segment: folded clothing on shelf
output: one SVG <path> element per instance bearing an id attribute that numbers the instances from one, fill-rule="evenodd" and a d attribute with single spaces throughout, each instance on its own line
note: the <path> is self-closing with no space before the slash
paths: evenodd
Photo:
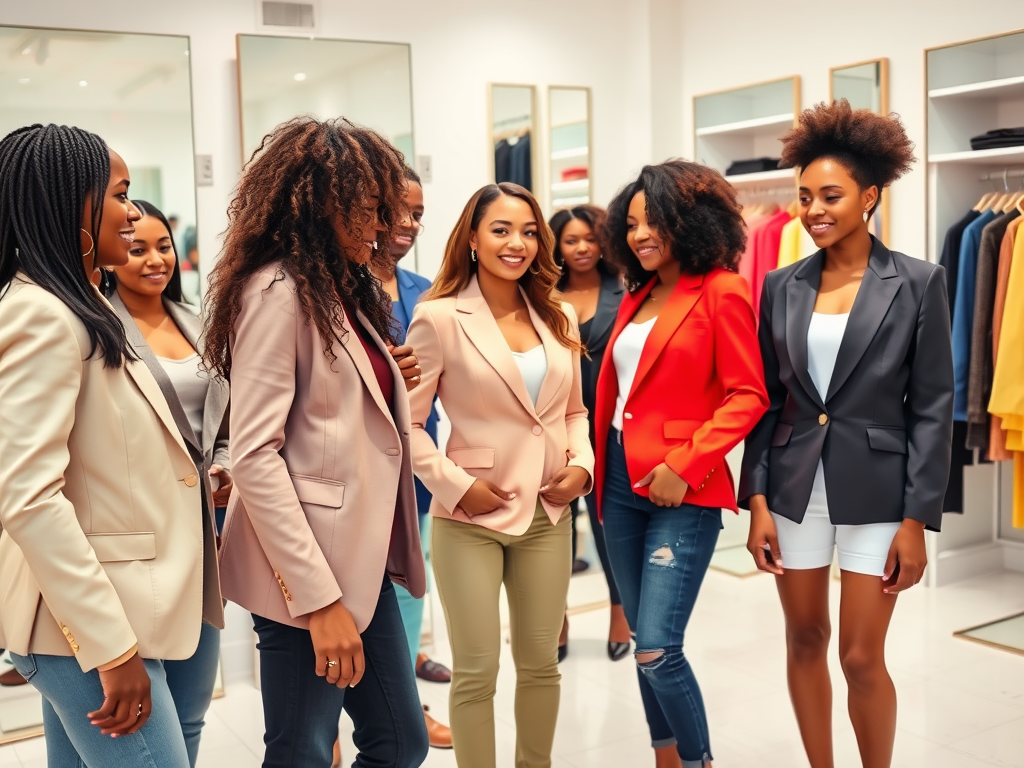
<path id="1" fill-rule="evenodd" d="M 761 157 L 763 158 L 746 159 L 734 161 L 726 171 L 726 176 L 738 175 L 776 170 L 779 168 L 780 158 Z"/>
<path id="2" fill-rule="evenodd" d="M 588 178 L 588 170 L 587 166 L 575 166 L 573 167 L 566 168 L 561 171 L 561 181 L 564 182 L 583 180 Z"/>
<path id="3" fill-rule="evenodd" d="M 990 149 L 1024 146 L 1024 127 L 992 130 L 970 139 L 971 148 L 976 151 Z"/>

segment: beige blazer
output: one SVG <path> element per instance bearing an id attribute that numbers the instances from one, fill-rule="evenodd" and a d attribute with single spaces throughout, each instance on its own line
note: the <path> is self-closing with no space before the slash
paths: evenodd
<path id="1" fill-rule="evenodd" d="M 0 299 L 0 509 L 0 644 L 19 654 L 75 655 L 84 672 L 116 659 L 136 644 L 144 658 L 186 659 L 197 649 L 203 610 L 204 579 L 216 584 L 217 573 L 204 570 L 201 488 L 195 466 L 157 384 L 144 364 L 130 361 L 121 369 L 107 369 L 99 355 L 89 356 L 91 345 L 85 326 L 58 298 L 19 275 Z M 210 623 L 222 625 L 219 602 Z"/>
<path id="2" fill-rule="evenodd" d="M 357 316 L 385 355 L 395 378 L 395 402 L 388 408 L 366 352 L 354 329 L 338 328 L 333 361 L 325 355 L 319 331 L 302 313 L 293 279 L 277 263 L 252 276 L 244 293 L 231 344 L 231 456 L 235 483 L 222 536 L 221 569 L 224 596 L 256 615 L 296 627 L 308 628 L 308 614 L 340 599 L 363 632 L 374 614 L 385 572 L 417 597 L 425 592 L 424 565 L 419 537 L 409 445 L 410 417 L 404 382 L 386 347 L 361 313 Z"/>
<path id="3" fill-rule="evenodd" d="M 531 319 L 542 341 L 547 359 L 547 371 L 535 407 L 510 349 L 482 295 L 475 275 L 468 286 L 455 297 L 422 301 L 416 306 L 406 341 L 414 348 L 422 369 L 422 383 L 410 394 L 413 422 L 413 460 L 415 472 L 433 496 L 431 513 L 514 535 L 524 534 L 533 520 L 540 487 L 564 466 L 578 466 L 593 474 L 594 455 L 589 436 L 588 415 L 582 399 L 580 356 L 561 345 L 528 302 Z M 517 496 L 502 509 L 470 518 L 457 505 L 477 478 L 486 479 Z M 452 425 L 445 452 L 440 451 L 421 426 L 425 423 L 436 391 Z M 553 524 L 565 510 L 542 501 Z M 579 334 L 571 305 L 562 304 L 574 334 Z"/>

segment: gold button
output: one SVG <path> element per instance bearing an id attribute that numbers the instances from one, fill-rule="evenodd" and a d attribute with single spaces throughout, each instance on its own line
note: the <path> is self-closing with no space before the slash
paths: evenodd
<path id="1" fill-rule="evenodd" d="M 196 486 L 198 482 L 198 474 L 192 473 L 182 479 L 186 486 L 191 487 L 189 488 Z"/>
<path id="2" fill-rule="evenodd" d="M 827 415 L 823 413 L 818 418 L 818 423 L 823 426 L 828 422 L 828 417 Z"/>

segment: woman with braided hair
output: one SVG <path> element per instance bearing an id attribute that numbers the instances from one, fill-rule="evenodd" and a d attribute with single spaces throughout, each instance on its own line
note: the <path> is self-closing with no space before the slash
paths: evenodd
<path id="1" fill-rule="evenodd" d="M 97 136 L 75 127 L 34 125 L 13 132 L 0 142 L 0 422 L 0 643 L 10 649 L 16 669 L 41 692 L 49 765 L 124 766 L 134 768 L 189 768 L 185 743 L 161 661 L 188 659 L 196 651 L 202 622 L 224 626 L 217 568 L 205 568 L 201 490 L 197 470 L 154 377 L 134 355 L 116 313 L 95 287 L 100 269 L 126 265 L 139 212 L 128 200 L 129 174 L 124 161 Z"/>
<path id="2" fill-rule="evenodd" d="M 285 123 L 268 135 L 246 166 L 230 209 L 224 249 L 211 278 L 205 354 L 209 366 L 232 382 L 230 425 L 234 485 L 223 530 L 221 564 L 225 596 L 251 612 L 258 636 L 266 734 L 265 768 L 330 764 L 342 707 L 353 717 L 358 765 L 419 766 L 425 758 L 429 741 L 392 579 L 418 598 L 424 594 L 425 582 L 409 447 L 411 422 L 406 391 L 419 381 L 419 366 L 409 347 L 396 347 L 390 299 L 369 268 L 386 264 L 390 226 L 404 215 L 405 167 L 401 154 L 378 134 L 345 121 L 319 121 L 305 116 Z"/>
<path id="3" fill-rule="evenodd" d="M 799 211 L 802 223 L 821 250 L 806 260 L 766 275 L 760 309 L 759 341 L 771 406 L 747 438 L 740 489 L 741 504 L 752 510 L 748 546 L 759 569 L 775 574 L 786 622 L 788 685 L 811 768 L 832 768 L 832 695 L 827 656 L 831 628 L 828 602 L 831 564 L 836 550 L 841 574 L 839 653 L 849 690 L 848 707 L 865 768 L 885 768 L 891 764 L 896 724 L 896 694 L 884 661 L 885 638 L 898 593 L 918 583 L 926 565 L 925 529 L 939 530 L 951 453 L 953 382 L 949 316 L 944 268 L 888 250 L 868 232 L 883 189 L 911 169 L 914 149 L 898 118 L 854 109 L 844 100 L 804 111 L 797 126 L 783 140 L 783 162 L 800 170 Z"/>

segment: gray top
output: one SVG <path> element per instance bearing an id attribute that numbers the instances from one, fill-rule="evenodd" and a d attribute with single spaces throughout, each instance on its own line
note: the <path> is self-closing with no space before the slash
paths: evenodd
<path id="1" fill-rule="evenodd" d="M 201 446 L 203 441 L 203 428 L 204 410 L 209 389 L 210 376 L 203 368 L 201 359 L 197 352 L 183 359 L 176 360 L 155 356 L 166 373 L 177 395 L 179 401 L 196 438 Z"/>

